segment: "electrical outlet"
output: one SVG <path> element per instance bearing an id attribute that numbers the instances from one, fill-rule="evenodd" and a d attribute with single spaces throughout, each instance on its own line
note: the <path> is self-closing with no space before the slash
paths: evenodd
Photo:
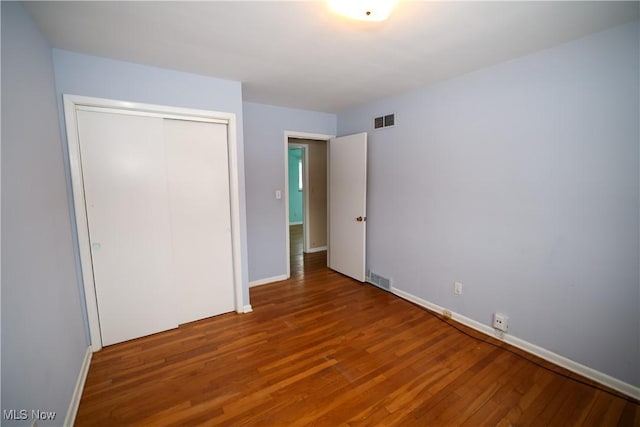
<path id="1" fill-rule="evenodd" d="M 462 283 L 458 282 L 455 282 L 454 285 L 454 294 L 457 295 L 461 295 L 462 293 Z"/>
<path id="2" fill-rule="evenodd" d="M 508 325 L 508 316 L 505 315 L 500 313 L 494 313 L 493 318 L 493 327 L 498 330 L 505 332 L 507 331 Z"/>

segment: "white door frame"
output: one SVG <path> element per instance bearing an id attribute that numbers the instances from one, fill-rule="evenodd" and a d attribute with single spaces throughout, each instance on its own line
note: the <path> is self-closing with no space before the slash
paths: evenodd
<path id="1" fill-rule="evenodd" d="M 303 185 L 304 197 L 304 223 L 303 225 L 304 229 L 303 233 L 305 237 L 304 247 L 306 252 L 309 250 L 308 235 L 309 211 L 308 206 L 309 202 L 308 187 L 308 144 L 297 144 L 295 143 L 289 144 L 289 138 L 320 140 L 328 141 L 330 139 L 335 137 L 335 135 L 321 134 L 293 131 L 284 131 L 284 166 L 285 210 L 285 232 L 286 250 L 285 254 L 286 264 L 286 277 L 291 278 L 290 251 L 289 207 L 289 187 L 288 150 L 290 146 L 293 147 L 298 146 L 305 147 L 304 174 L 304 181 Z"/>
<path id="2" fill-rule="evenodd" d="M 102 347 L 98 311 L 91 257 L 88 225 L 85 202 L 79 139 L 76 112 L 78 107 L 116 110 L 120 112 L 124 111 L 128 114 L 192 120 L 227 124 L 227 139 L 229 154 L 228 162 L 229 166 L 230 205 L 233 263 L 233 275 L 236 313 L 245 313 L 243 299 L 242 282 L 240 224 L 238 151 L 236 135 L 236 117 L 234 113 L 156 105 L 65 94 L 63 98 L 74 203 L 75 220 L 77 228 L 77 239 L 82 270 L 82 276 L 92 351 L 99 351 Z"/>

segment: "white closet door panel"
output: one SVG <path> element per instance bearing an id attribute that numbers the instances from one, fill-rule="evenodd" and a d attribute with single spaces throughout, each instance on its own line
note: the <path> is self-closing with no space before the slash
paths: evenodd
<path id="1" fill-rule="evenodd" d="M 162 119 L 118 114 L 78 111 L 78 124 L 88 222 L 97 301 L 103 346 L 174 328 L 178 324 L 176 314 L 167 308 L 172 306 L 171 259 L 171 241 L 166 172 L 166 158 L 163 143 L 163 130 Z"/>
<path id="2" fill-rule="evenodd" d="M 169 187 L 174 270 L 174 288 L 177 292 L 176 301 L 179 305 L 179 322 L 184 323 L 232 311 L 235 307 L 233 277 L 227 139 L 227 126 L 222 124 L 177 120 L 164 120 L 164 132 L 168 162 L 167 166 Z"/>

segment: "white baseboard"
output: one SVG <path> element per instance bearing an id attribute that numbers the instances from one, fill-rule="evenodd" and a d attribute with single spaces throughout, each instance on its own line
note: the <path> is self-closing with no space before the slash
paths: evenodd
<path id="1" fill-rule="evenodd" d="M 327 246 L 325 246 L 321 247 L 309 248 L 309 250 L 304 251 L 307 253 L 313 253 L 317 252 L 326 251 L 327 250 Z"/>
<path id="2" fill-rule="evenodd" d="M 288 277 L 285 275 L 280 275 L 276 276 L 263 279 L 261 279 L 249 282 L 249 288 L 253 287 L 271 283 L 279 281 L 286 280 Z"/>
<path id="3" fill-rule="evenodd" d="M 253 311 L 252 308 L 253 307 L 249 304 L 243 307 L 243 313 L 249 313 Z"/>
<path id="4" fill-rule="evenodd" d="M 85 350 L 86 351 L 80 371 L 68 410 L 65 419 L 64 426 L 72 426 L 74 425 L 83 391 L 88 373 L 93 352 L 90 346 Z"/>
<path id="5" fill-rule="evenodd" d="M 303 223 L 302 221 L 299 221 L 295 222 L 291 222 L 289 223 L 290 227 L 292 225 L 302 225 Z"/>
<path id="6" fill-rule="evenodd" d="M 633 398 L 640 399 L 640 388 L 615 378 L 548 350 L 519 338 L 506 334 L 501 338 L 495 335 L 493 328 L 458 313 L 451 312 L 451 318 L 456 321 L 462 324 L 487 335 L 500 340 L 568 370 L 574 372 Z M 392 287 L 391 292 L 400 297 L 437 313 L 442 314 L 445 308 L 415 296 L 409 293 L 396 288 Z"/>

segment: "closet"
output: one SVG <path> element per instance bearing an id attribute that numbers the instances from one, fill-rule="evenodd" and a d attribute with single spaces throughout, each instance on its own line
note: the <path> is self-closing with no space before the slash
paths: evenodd
<path id="1" fill-rule="evenodd" d="M 228 122 L 221 120 L 136 110 L 76 105 L 77 150 L 80 173 L 75 176 L 74 190 L 81 184 L 86 220 L 90 261 L 102 345 L 108 345 L 174 328 L 181 324 L 235 310 L 235 298 L 229 169 Z"/>

